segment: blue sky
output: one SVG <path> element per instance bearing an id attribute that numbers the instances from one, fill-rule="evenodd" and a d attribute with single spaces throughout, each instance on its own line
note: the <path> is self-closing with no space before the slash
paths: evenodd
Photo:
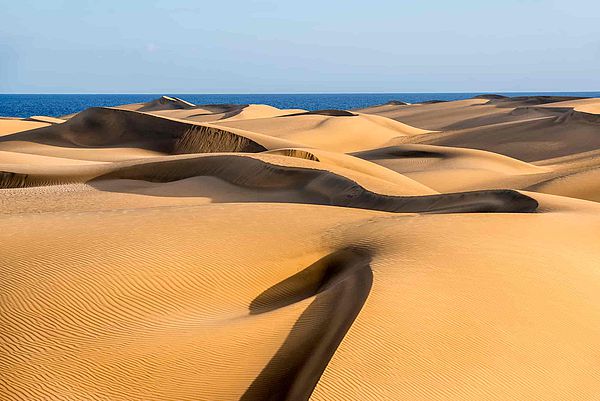
<path id="1" fill-rule="evenodd" d="M 360 92 L 577 91 L 600 90 L 600 0 L 406 1 L 324 1 L 172 1 L 0 0 L 0 93 L 229 93 Z"/>

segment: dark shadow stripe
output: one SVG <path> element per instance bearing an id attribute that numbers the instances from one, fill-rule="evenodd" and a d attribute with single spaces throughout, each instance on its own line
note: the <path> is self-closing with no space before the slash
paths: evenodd
<path id="1" fill-rule="evenodd" d="M 97 178 L 100 179 L 122 179 L 143 180 L 151 182 L 170 182 L 197 176 L 213 176 L 238 186 L 262 191 L 277 190 L 298 190 L 304 195 L 301 203 L 326 205 L 403 213 L 417 213 L 532 212 L 539 206 L 536 200 L 513 190 L 485 190 L 433 195 L 411 196 L 395 196 L 379 194 L 366 189 L 354 181 L 343 176 L 324 170 L 276 165 L 249 157 L 229 155 L 216 155 L 214 156 L 146 163 L 122 168 Z"/>
<path id="2" fill-rule="evenodd" d="M 372 287 L 373 278 L 370 266 L 371 257 L 369 252 L 359 249 L 347 248 L 333 253 L 323 258 L 299 273 L 270 288 L 257 297 L 250 305 L 250 314 L 265 313 L 291 304 L 315 295 L 315 299 L 300 316 L 281 347 L 252 383 L 240 399 L 244 401 L 257 400 L 297 401 L 308 400 L 333 355 L 362 308 Z"/>

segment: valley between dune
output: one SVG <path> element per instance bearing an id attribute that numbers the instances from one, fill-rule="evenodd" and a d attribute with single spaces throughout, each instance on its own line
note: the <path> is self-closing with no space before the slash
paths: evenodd
<path id="1" fill-rule="evenodd" d="M 396 102 L 355 110 L 285 110 L 266 105 L 195 105 L 181 99 L 166 96 L 147 103 L 88 109 L 63 117 L 0 118 L 0 400 L 595 400 L 600 390 L 600 99 L 547 96 L 511 97 L 488 95 L 465 100 L 411 104 Z"/>

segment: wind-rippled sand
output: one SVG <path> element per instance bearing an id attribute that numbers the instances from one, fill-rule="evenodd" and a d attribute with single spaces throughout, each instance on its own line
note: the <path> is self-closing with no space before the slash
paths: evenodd
<path id="1" fill-rule="evenodd" d="M 149 103 L 90 109 L 61 118 L 0 119 L 0 400 L 597 400 L 600 396 L 600 137 L 600 99 L 485 96 L 467 100 L 408 105 L 396 102 L 360 110 L 282 110 L 266 105 L 197 105 L 166 96 Z"/>

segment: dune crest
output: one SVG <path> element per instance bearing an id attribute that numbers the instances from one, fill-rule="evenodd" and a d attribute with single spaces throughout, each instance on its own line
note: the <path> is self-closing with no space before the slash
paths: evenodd
<path id="1" fill-rule="evenodd" d="M 233 151 L 262 151 L 267 149 L 250 139 L 224 129 L 172 118 L 163 117 L 132 111 L 107 108 L 91 108 L 79 113 L 64 123 L 41 128 L 37 130 L 17 133 L 0 138 L 0 147 L 11 142 L 26 142 L 50 145 L 62 148 L 103 148 L 132 147 L 170 154 Z"/>

